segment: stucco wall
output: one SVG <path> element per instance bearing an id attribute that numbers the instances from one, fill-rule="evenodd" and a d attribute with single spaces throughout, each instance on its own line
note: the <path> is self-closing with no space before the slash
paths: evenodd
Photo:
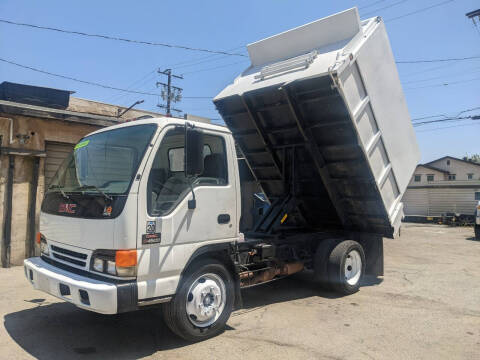
<path id="1" fill-rule="evenodd" d="M 2 147 L 18 148 L 32 150 L 45 151 L 45 141 L 55 141 L 75 144 L 85 135 L 100 128 L 99 126 L 68 122 L 59 120 L 44 119 L 28 117 L 19 115 L 12 115 L 0 113 L 0 133 L 3 137 Z M 10 122 L 8 118 L 13 119 L 13 143 L 9 143 Z M 24 145 L 15 135 L 24 135 L 30 137 Z"/>
<path id="2" fill-rule="evenodd" d="M 100 126 L 96 126 L 57 120 L 35 118 L 18 115 L 13 115 L 0 113 L 0 135 L 2 135 L 2 147 L 28 150 L 45 151 L 45 141 L 52 141 L 75 144 L 85 135 L 100 128 Z M 15 165 L 13 185 L 12 215 L 10 265 L 21 265 L 27 253 L 29 244 L 27 240 L 28 226 L 29 192 L 33 190 L 31 186 L 34 158 L 33 156 L 15 155 Z M 3 246 L 3 237 L 4 209 L 6 196 L 5 191 L 5 185 L 7 181 L 8 169 L 8 155 L 1 155 L 0 160 L 0 228 L 2 241 L 0 242 Z M 45 159 L 41 157 L 39 165 L 39 175 L 36 200 L 36 227 L 38 230 L 38 221 L 41 203 L 44 192 L 44 165 Z M 10 122 L 8 118 L 13 119 L 13 143 L 9 142 Z M 17 134 L 30 136 L 23 145 L 16 136 Z"/>
<path id="3" fill-rule="evenodd" d="M 120 113 L 127 109 L 127 107 L 120 106 L 83 99 L 80 98 L 70 97 L 69 106 L 66 110 L 73 111 L 102 115 L 106 116 L 117 117 L 120 110 Z M 161 114 L 142 110 L 138 110 L 133 108 L 120 118 L 125 119 L 131 119 L 146 115 L 159 116 L 164 116 Z M 132 100 L 132 105 L 134 102 Z"/>

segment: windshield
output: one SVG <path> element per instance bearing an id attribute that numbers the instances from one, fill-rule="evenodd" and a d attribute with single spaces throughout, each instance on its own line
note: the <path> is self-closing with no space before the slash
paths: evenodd
<path id="1" fill-rule="evenodd" d="M 85 191 L 100 192 L 106 194 L 125 194 L 128 190 L 131 182 L 137 170 L 146 149 L 157 127 L 155 124 L 146 124 L 111 130 L 85 137 L 75 146 L 74 150 L 59 168 L 48 188 L 48 192 L 65 192 Z"/>

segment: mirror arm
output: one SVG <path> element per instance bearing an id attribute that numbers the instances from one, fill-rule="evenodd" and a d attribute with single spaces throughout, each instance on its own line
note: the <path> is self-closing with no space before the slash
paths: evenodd
<path id="1" fill-rule="evenodd" d="M 189 183 L 191 190 L 192 195 L 192 199 L 188 201 L 188 210 L 192 210 L 196 208 L 196 200 L 193 186 L 193 182 L 192 179 L 189 179 Z M 187 139 L 187 134 L 188 128 L 190 125 L 193 129 L 193 126 L 187 122 L 185 124 L 185 134 L 184 161 L 185 166 L 184 171 L 187 176 L 186 172 L 187 160 L 187 152 L 188 154 L 187 147 L 188 142 Z"/>
<path id="2" fill-rule="evenodd" d="M 189 181 L 190 186 L 192 195 L 193 198 L 190 200 L 188 200 L 188 209 L 192 210 L 196 208 L 196 200 L 193 186 L 193 182 L 191 181 Z"/>

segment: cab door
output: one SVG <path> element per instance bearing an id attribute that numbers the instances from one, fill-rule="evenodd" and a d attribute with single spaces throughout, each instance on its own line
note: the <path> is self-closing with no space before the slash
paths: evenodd
<path id="1" fill-rule="evenodd" d="M 139 299 L 173 294 L 180 275 L 189 258 L 197 248 L 209 243 L 232 241 L 238 238 L 237 203 L 237 175 L 235 149 L 230 134 L 204 129 L 204 139 L 203 156 L 204 164 L 203 173 L 192 179 L 185 178 L 184 169 L 185 126 L 169 126 L 164 129 L 146 166 L 139 189 L 138 200 L 138 223 L 137 246 L 140 252 L 138 273 L 139 289 Z M 188 202 L 193 199 L 192 187 L 195 195 L 196 208 L 189 209 Z"/>

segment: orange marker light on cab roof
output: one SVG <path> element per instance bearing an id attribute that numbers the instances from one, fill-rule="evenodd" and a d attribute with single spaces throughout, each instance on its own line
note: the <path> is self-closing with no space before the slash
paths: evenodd
<path id="1" fill-rule="evenodd" d="M 116 266 L 121 267 L 129 267 L 136 266 L 137 264 L 137 251 L 135 250 L 117 250 L 116 253 L 115 260 Z"/>
<path id="2" fill-rule="evenodd" d="M 37 232 L 36 237 L 36 243 L 39 244 L 41 243 L 41 239 L 42 235 L 40 232 Z"/>

